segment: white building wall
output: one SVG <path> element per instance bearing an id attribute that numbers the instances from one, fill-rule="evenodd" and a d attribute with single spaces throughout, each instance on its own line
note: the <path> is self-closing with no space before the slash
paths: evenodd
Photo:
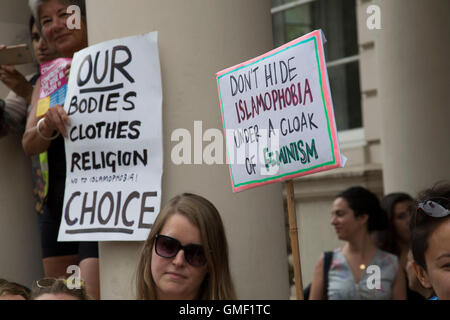
<path id="1" fill-rule="evenodd" d="M 215 73 L 268 51 L 272 48 L 270 0 L 188 0 L 167 1 L 153 0 L 88 0 L 89 44 L 115 38 L 153 31 L 158 31 L 163 90 L 164 169 L 162 187 L 162 206 L 174 195 L 183 192 L 192 192 L 201 194 L 213 202 L 223 217 L 230 249 L 231 272 L 235 282 L 238 299 L 285 299 L 289 297 L 287 256 L 283 215 L 283 207 L 280 183 L 233 194 L 227 165 L 174 165 L 171 160 L 171 148 L 177 144 L 170 141 L 171 133 L 177 128 L 186 128 L 193 134 L 194 120 L 203 120 L 203 131 L 210 128 L 222 129 Z M 140 243 L 104 243 L 100 244 L 101 290 L 103 299 L 129 299 L 134 297 L 134 285 L 130 286 L 136 267 Z"/>
<path id="2" fill-rule="evenodd" d="M 41 249 L 37 215 L 34 210 L 31 181 L 31 162 L 25 155 L 21 146 L 21 135 L 12 135 L 0 139 L 0 277 L 26 285 L 31 286 L 34 280 L 41 278 L 43 274 L 41 259 Z M 0 3 L 0 44 L 12 45 L 29 42 L 28 24 L 30 13 L 26 0 L 9 1 L 3 0 Z M 0 98 L 5 98 L 9 90 L 0 82 Z M 30 73 L 34 70 L 32 66 L 20 66 L 19 70 L 26 74 Z"/>

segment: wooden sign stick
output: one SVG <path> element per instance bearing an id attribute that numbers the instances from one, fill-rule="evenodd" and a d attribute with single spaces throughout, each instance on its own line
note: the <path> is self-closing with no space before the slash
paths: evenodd
<path id="1" fill-rule="evenodd" d="M 289 230 L 292 252 L 293 260 L 294 278 L 296 290 L 296 296 L 297 300 L 304 300 L 302 278 L 301 273 L 300 254 L 298 240 L 298 231 L 297 224 L 295 203 L 294 198 L 294 191 L 293 184 L 292 180 L 287 180 L 285 184 L 289 222 Z"/>

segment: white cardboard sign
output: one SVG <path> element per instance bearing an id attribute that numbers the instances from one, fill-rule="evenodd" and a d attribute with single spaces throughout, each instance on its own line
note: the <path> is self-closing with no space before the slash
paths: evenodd
<path id="1" fill-rule="evenodd" d="M 160 209 L 162 170 L 163 166 L 162 123 L 162 94 L 160 68 L 156 32 L 109 41 L 88 47 L 75 54 L 72 63 L 67 94 L 64 107 L 70 118 L 71 122 L 65 142 L 66 158 L 66 184 L 62 217 L 58 241 L 134 241 L 145 240 Z"/>
<path id="2" fill-rule="evenodd" d="M 326 67 L 323 46 L 323 35 L 319 29 L 262 55 L 217 73 L 217 81 L 223 124 L 226 137 L 229 168 L 232 187 L 235 192 L 335 168 L 345 165 L 345 159 L 340 152 Z"/>

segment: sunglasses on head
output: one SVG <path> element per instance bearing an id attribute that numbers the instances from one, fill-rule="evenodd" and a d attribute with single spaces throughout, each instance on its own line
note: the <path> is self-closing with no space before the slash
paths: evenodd
<path id="1" fill-rule="evenodd" d="M 43 278 L 41 279 L 36 281 L 36 286 L 41 289 L 48 288 L 52 286 L 57 282 L 63 282 L 66 286 L 68 285 L 68 281 L 66 279 L 48 278 Z M 84 281 L 80 279 L 81 285 L 84 285 Z"/>
<path id="2" fill-rule="evenodd" d="M 435 218 L 440 218 L 448 216 L 450 214 L 450 210 L 445 208 L 445 207 L 440 204 L 432 199 L 429 199 L 418 204 L 417 207 L 417 213 L 418 213 L 422 212 L 428 216 Z M 449 200 L 444 198 L 440 198 L 440 200 L 444 200 L 448 202 L 450 202 Z M 416 214 L 415 225 L 417 225 L 417 220 L 418 214 Z M 433 199 L 436 200 L 438 199 Z"/>
<path id="3" fill-rule="evenodd" d="M 155 237 L 155 252 L 160 256 L 166 258 L 172 258 L 176 256 L 180 250 L 184 250 L 184 257 L 187 262 L 191 265 L 197 267 L 204 266 L 207 261 L 204 250 L 202 245 L 196 244 L 188 244 L 185 246 L 182 245 L 179 240 L 168 236 L 157 234 Z"/>
<path id="4" fill-rule="evenodd" d="M 437 218 L 444 217 L 450 214 L 450 210 L 445 208 L 440 204 L 432 200 L 427 200 L 418 204 L 418 211 L 419 209 L 429 216 Z M 443 199 L 447 201 L 449 200 L 445 199 Z"/>
<path id="5" fill-rule="evenodd" d="M 66 284 L 66 283 L 63 279 L 49 278 L 43 278 L 36 281 L 36 286 L 41 289 L 48 288 L 52 286 L 57 282 L 60 281 Z"/>

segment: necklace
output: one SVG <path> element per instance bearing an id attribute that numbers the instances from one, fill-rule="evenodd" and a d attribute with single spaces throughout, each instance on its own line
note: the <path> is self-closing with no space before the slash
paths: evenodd
<path id="1" fill-rule="evenodd" d="M 366 265 L 364 264 L 360 264 L 360 266 L 359 266 L 361 270 L 365 270 L 366 269 Z"/>

